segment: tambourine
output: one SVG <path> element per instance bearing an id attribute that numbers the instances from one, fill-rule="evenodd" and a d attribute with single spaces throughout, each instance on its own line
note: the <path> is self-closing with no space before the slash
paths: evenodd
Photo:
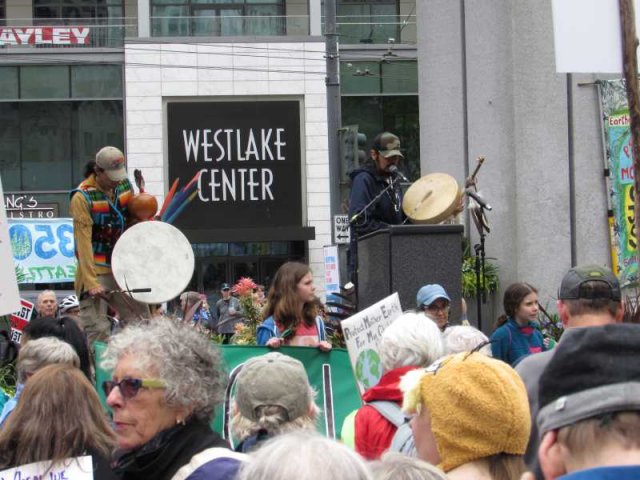
<path id="1" fill-rule="evenodd" d="M 191 244 L 182 232 L 170 224 L 159 221 L 145 221 L 132 226 L 123 233 L 114 246 L 111 264 L 113 274 L 118 285 L 124 292 L 144 288 L 150 288 L 150 292 L 138 293 L 127 293 L 135 300 L 149 304 L 163 303 L 176 297 L 185 290 L 192 278 L 195 266 L 195 259 Z"/>
<path id="2" fill-rule="evenodd" d="M 406 192 L 403 199 L 403 211 L 413 224 L 437 224 L 454 214 L 461 204 L 463 193 L 454 177 L 445 173 L 433 173 L 424 176 L 412 184 Z"/>

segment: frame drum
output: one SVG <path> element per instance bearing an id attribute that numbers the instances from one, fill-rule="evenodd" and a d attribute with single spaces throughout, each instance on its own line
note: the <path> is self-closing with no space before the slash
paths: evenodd
<path id="1" fill-rule="evenodd" d="M 437 224 L 451 216 L 456 210 L 460 204 L 462 193 L 455 178 L 445 173 L 432 173 L 422 177 L 412 184 L 406 192 L 403 199 L 403 211 L 413 224 Z"/>
<path id="2" fill-rule="evenodd" d="M 127 229 L 117 241 L 112 254 L 112 271 L 118 286 L 135 300 L 148 304 L 163 303 L 180 295 L 188 285 L 193 275 L 195 264 L 193 249 L 185 235 L 171 224 L 159 221 L 143 221 Z M 138 288 L 151 288 L 151 292 L 139 293 L 127 293 L 126 291 Z"/>

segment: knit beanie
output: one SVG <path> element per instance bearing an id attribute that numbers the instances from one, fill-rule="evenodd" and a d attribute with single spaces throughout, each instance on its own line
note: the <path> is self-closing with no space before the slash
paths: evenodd
<path id="1" fill-rule="evenodd" d="M 446 472 L 469 462 L 502 453 L 524 455 L 528 443 L 531 426 L 529 407 L 525 386 L 517 373 L 508 364 L 479 353 L 464 352 L 445 357 L 425 369 L 410 372 L 402 378 L 401 387 L 404 393 L 403 409 L 409 413 L 419 413 L 423 406 L 428 409 L 431 419 L 431 427 L 441 461 L 438 467 Z"/>
<path id="2" fill-rule="evenodd" d="M 589 418 L 621 411 L 640 411 L 640 364 L 638 360 L 640 353 L 640 324 L 610 324 L 596 327 L 574 328 L 568 330 L 556 348 L 553 356 L 539 380 L 539 401 L 540 409 L 537 418 L 540 433 L 561 428 Z"/>

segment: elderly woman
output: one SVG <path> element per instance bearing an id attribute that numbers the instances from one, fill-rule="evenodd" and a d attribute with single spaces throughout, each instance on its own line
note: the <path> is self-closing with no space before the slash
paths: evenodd
<path id="1" fill-rule="evenodd" d="M 365 392 L 362 397 L 366 405 L 359 409 L 355 417 L 355 448 L 365 459 L 378 459 L 391 445 L 398 428 L 397 422 L 389 420 L 380 406 L 385 406 L 395 411 L 403 424 L 405 419 L 400 410 L 402 400 L 402 393 L 399 387 L 400 378 L 409 371 L 428 365 L 443 355 L 443 346 L 441 333 L 434 322 L 425 322 L 423 314 L 411 313 L 404 314 L 394 321 L 383 333 L 379 350 L 383 371 L 383 375 L 377 384 Z"/>
<path id="2" fill-rule="evenodd" d="M 93 471 L 90 477 L 99 480 L 117 480 L 109 466 L 109 461 L 115 442 L 114 435 L 102 408 L 97 393 L 92 385 L 79 369 L 71 365 L 58 363 L 41 368 L 26 383 L 21 400 L 0 433 L 0 470 L 36 462 L 45 462 L 39 476 L 35 475 L 29 478 L 69 478 L 64 475 L 57 477 L 49 472 L 50 468 L 60 466 L 70 458 L 88 455 L 92 457 Z M 10 478 L 27 478 L 18 476 Z"/>
<path id="3" fill-rule="evenodd" d="M 296 430 L 315 430 L 319 408 L 314 401 L 315 393 L 310 384 L 303 363 L 296 359 L 276 352 L 272 352 L 264 355 L 252 358 L 244 364 L 236 382 L 236 392 L 231 427 L 234 438 L 241 441 L 236 450 L 242 452 L 248 452 L 255 449 L 265 440 L 273 436 Z"/>
<path id="4" fill-rule="evenodd" d="M 119 449 L 113 470 L 124 479 L 187 479 L 206 478 L 214 480 L 234 478 L 243 455 L 228 450 L 226 443 L 209 428 L 214 406 L 221 402 L 226 378 L 221 369 L 221 360 L 217 350 L 206 337 L 185 325 L 167 318 L 156 318 L 145 324 L 130 325 L 112 338 L 105 353 L 104 367 L 113 370 L 112 380 L 103 382 L 107 403 L 113 412 L 113 421 Z"/>

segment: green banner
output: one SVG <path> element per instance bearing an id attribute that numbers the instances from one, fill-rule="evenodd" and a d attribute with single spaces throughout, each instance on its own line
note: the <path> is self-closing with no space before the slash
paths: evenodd
<path id="1" fill-rule="evenodd" d="M 302 347 L 282 347 L 278 351 L 301 361 L 305 366 L 311 385 L 317 391 L 316 402 L 321 407 L 321 414 L 318 423 L 318 431 L 331 438 L 339 438 L 340 431 L 344 418 L 350 413 L 361 406 L 361 401 L 352 371 L 348 354 L 345 349 L 334 349 L 329 352 L 321 352 L 318 348 Z M 230 380 L 225 397 L 225 403 L 216 408 L 216 414 L 211 427 L 225 438 L 229 438 L 229 407 L 235 392 L 235 379 L 243 364 L 250 358 L 268 353 L 270 349 L 266 347 L 226 345 L 220 345 Z M 99 387 L 104 380 L 111 379 L 111 373 L 100 368 L 100 360 L 106 347 L 104 343 L 97 342 L 94 344 L 96 359 L 96 383 Z M 97 389 L 104 407 L 109 412 L 101 387 Z"/>
<path id="2" fill-rule="evenodd" d="M 637 249 L 637 239 L 635 225 L 634 172 L 631 142 L 630 121 L 625 84 L 622 80 L 598 81 L 601 100 L 606 154 L 609 170 L 610 231 L 612 248 L 612 258 L 614 270 L 624 286 L 636 281 L 638 277 L 638 267 L 636 255 Z"/>

